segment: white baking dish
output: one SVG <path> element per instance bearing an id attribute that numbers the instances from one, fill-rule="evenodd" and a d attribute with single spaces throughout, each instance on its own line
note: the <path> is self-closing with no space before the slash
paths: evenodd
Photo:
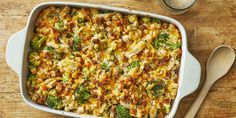
<path id="1" fill-rule="evenodd" d="M 30 50 L 30 39 L 32 38 L 33 34 L 34 22 L 39 12 L 46 7 L 51 6 L 62 6 L 67 5 L 73 7 L 84 7 L 97 8 L 106 10 L 110 10 L 124 13 L 142 15 L 148 16 L 156 18 L 175 24 L 179 29 L 181 33 L 182 37 L 182 51 L 181 64 L 179 74 L 180 75 L 178 91 L 177 95 L 172 105 L 171 111 L 165 118 L 172 118 L 175 114 L 179 104 L 180 100 L 184 97 L 196 90 L 199 84 L 201 70 L 199 62 L 190 54 L 187 48 L 187 41 L 186 32 L 183 26 L 177 21 L 171 18 L 164 16 L 156 14 L 139 11 L 132 10 L 121 8 L 99 5 L 74 2 L 48 2 L 40 4 L 33 9 L 29 17 L 26 27 L 21 30 L 10 37 L 7 44 L 6 55 L 6 60 L 8 65 L 18 74 L 20 81 L 20 88 L 22 97 L 25 102 L 31 106 L 40 110 L 57 114 L 73 117 L 83 117 L 83 118 L 87 117 L 92 118 L 97 116 L 87 115 L 82 115 L 77 113 L 67 112 L 60 110 L 55 110 L 48 107 L 37 104 L 31 101 L 31 99 L 29 98 L 25 84 L 27 77 L 29 71 L 27 66 L 28 64 L 27 55 Z"/>

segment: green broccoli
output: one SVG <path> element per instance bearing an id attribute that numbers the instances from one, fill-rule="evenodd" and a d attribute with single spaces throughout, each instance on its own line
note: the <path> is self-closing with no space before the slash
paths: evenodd
<path id="1" fill-rule="evenodd" d="M 128 19 L 130 23 L 134 23 L 134 22 L 138 21 L 137 15 L 130 15 L 129 14 Z"/>
<path id="2" fill-rule="evenodd" d="M 39 37 L 40 36 L 35 36 L 31 41 L 31 46 L 32 48 L 37 50 L 43 47 L 44 44 L 46 40 L 46 37 L 45 36 Z"/>
<path id="3" fill-rule="evenodd" d="M 166 44 L 164 43 L 168 40 L 166 39 L 169 39 L 169 34 L 165 33 L 161 33 L 157 36 L 159 37 L 155 40 L 154 39 L 153 46 L 153 47 L 157 49 L 164 44 Z"/>
<path id="4" fill-rule="evenodd" d="M 154 96 L 158 96 L 162 94 L 163 94 L 165 86 L 164 82 L 162 81 L 156 81 L 156 80 L 148 82 L 146 86 L 150 85 L 151 84 L 157 84 L 149 91 L 148 92 Z"/>
<path id="5" fill-rule="evenodd" d="M 99 12 L 101 13 L 99 14 L 106 14 L 111 13 L 113 12 L 108 10 L 104 10 Z"/>
<path id="6" fill-rule="evenodd" d="M 131 116 L 128 109 L 123 106 L 119 104 L 119 105 L 116 106 L 117 117 L 120 118 L 131 118 Z"/>
<path id="7" fill-rule="evenodd" d="M 82 69 L 82 79 L 87 80 L 89 75 L 89 72 L 87 67 L 86 67 Z"/>
<path id="8" fill-rule="evenodd" d="M 76 35 L 73 39 L 73 48 L 72 46 L 73 51 L 79 51 L 79 48 L 82 42 L 80 38 L 77 36 Z"/>
<path id="9" fill-rule="evenodd" d="M 165 113 L 169 113 L 170 111 L 170 104 L 165 104 L 163 105 L 164 107 L 164 111 Z"/>
<path id="10" fill-rule="evenodd" d="M 161 40 L 165 40 L 165 42 L 168 38 L 169 40 L 169 34 L 168 34 L 164 32 L 165 33 L 161 33 L 158 35 L 158 39 Z"/>
<path id="11" fill-rule="evenodd" d="M 166 46 L 170 48 L 170 49 L 174 49 L 173 50 L 181 47 L 181 43 L 177 42 L 178 43 L 168 43 L 167 41 Z"/>
<path id="12" fill-rule="evenodd" d="M 31 52 L 30 52 L 28 57 L 29 61 L 30 64 L 34 66 L 39 66 L 41 63 L 40 57 L 39 53 L 35 52 L 35 51 Z"/>
<path id="13" fill-rule="evenodd" d="M 46 50 L 49 52 L 53 52 L 54 48 L 51 46 L 46 46 L 45 49 Z"/>
<path id="14" fill-rule="evenodd" d="M 31 73 L 28 77 L 28 79 L 30 82 L 32 87 L 34 87 L 36 84 L 36 80 L 37 82 L 36 77 L 36 75 L 32 74 Z"/>
<path id="15" fill-rule="evenodd" d="M 82 104 L 85 103 L 87 100 L 88 102 L 89 96 L 90 98 L 90 94 L 89 90 L 81 86 L 82 87 L 77 88 L 75 92 L 77 99 L 81 105 Z"/>
<path id="16" fill-rule="evenodd" d="M 161 46 L 165 45 L 167 47 L 174 50 L 175 49 L 180 48 L 181 47 L 181 43 L 178 42 L 174 43 L 168 41 L 169 37 L 169 34 L 165 33 L 161 33 L 157 36 L 159 37 L 153 42 L 153 47 L 157 49 Z"/>
<path id="17" fill-rule="evenodd" d="M 62 76 L 62 82 L 64 82 L 64 83 L 69 81 L 70 77 L 70 71 L 67 69 Z"/>
<path id="18" fill-rule="evenodd" d="M 72 50 L 75 51 L 79 51 L 78 44 L 77 43 L 73 43 L 73 45 Z"/>
<path id="19" fill-rule="evenodd" d="M 70 13 L 71 18 L 72 17 L 77 15 L 78 13 L 77 14 L 76 9 L 73 9 Z"/>
<path id="20" fill-rule="evenodd" d="M 75 55 L 71 54 L 69 56 L 70 59 L 74 59 L 75 57 Z"/>
<path id="21" fill-rule="evenodd" d="M 133 68 L 137 66 L 141 66 L 140 65 L 138 61 L 136 61 L 132 62 L 127 68 L 127 72 L 128 71 Z"/>
<path id="22" fill-rule="evenodd" d="M 36 79 L 36 75 L 32 74 L 30 74 L 28 78 L 28 80 L 32 81 L 32 80 Z"/>
<path id="23" fill-rule="evenodd" d="M 150 22 L 150 18 L 146 17 L 143 17 L 142 20 L 145 24 L 146 23 Z"/>
<path id="24" fill-rule="evenodd" d="M 84 23 L 85 19 L 83 18 L 79 18 L 78 21 L 78 23 Z"/>
<path id="25" fill-rule="evenodd" d="M 163 42 L 162 42 L 157 39 L 153 42 L 153 47 L 157 49 L 161 46 Z"/>
<path id="26" fill-rule="evenodd" d="M 59 30 L 62 30 L 64 26 L 63 20 L 60 19 L 58 23 Z"/>
<path id="27" fill-rule="evenodd" d="M 106 71 L 109 71 L 110 69 L 108 61 L 104 61 L 102 65 L 102 69 Z"/>
<path id="28" fill-rule="evenodd" d="M 67 28 L 64 26 L 64 23 L 62 19 L 58 19 L 60 20 L 56 23 L 55 24 L 54 28 L 59 31 L 62 32 Z"/>
<path id="29" fill-rule="evenodd" d="M 33 65 L 29 64 L 28 67 L 30 70 L 35 69 L 37 68 Z"/>
<path id="30" fill-rule="evenodd" d="M 52 95 L 48 95 L 47 98 L 46 103 L 48 107 L 56 109 L 61 109 L 62 105 L 62 101 L 57 97 Z"/>
<path id="31" fill-rule="evenodd" d="M 155 18 L 151 18 L 151 22 L 157 22 L 159 24 L 162 22 L 160 20 Z"/>
<path id="32" fill-rule="evenodd" d="M 77 43 L 82 43 L 81 39 L 77 36 L 76 35 L 73 39 L 74 42 Z"/>

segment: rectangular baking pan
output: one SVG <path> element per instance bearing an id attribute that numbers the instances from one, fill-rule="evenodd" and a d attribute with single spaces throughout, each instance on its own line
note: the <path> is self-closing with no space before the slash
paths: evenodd
<path id="1" fill-rule="evenodd" d="M 75 7 L 80 8 L 84 7 L 89 8 L 97 8 L 103 10 L 109 10 L 127 14 L 136 14 L 142 16 L 147 16 L 155 18 L 172 23 L 176 25 L 180 31 L 182 38 L 182 52 L 181 63 L 179 73 L 179 78 L 177 95 L 171 107 L 171 112 L 164 118 L 170 118 L 174 117 L 178 107 L 180 100 L 184 97 L 196 90 L 199 84 L 200 80 L 201 68 L 199 63 L 190 53 L 187 48 L 187 39 L 186 32 L 182 24 L 175 20 L 175 19 L 157 14 L 140 11 L 126 9 L 96 4 L 92 4 L 73 2 L 48 2 L 37 5 L 33 10 L 30 15 L 26 26 L 20 31 L 12 35 L 9 39 L 7 44 L 6 55 L 6 60 L 8 65 L 18 74 L 20 81 L 20 89 L 23 100 L 29 105 L 37 109 L 48 112 L 61 115 L 73 117 L 90 118 L 97 116 L 91 115 L 85 115 L 77 113 L 62 111 L 64 110 L 57 110 L 41 105 L 32 102 L 28 95 L 27 90 L 25 84 L 29 70 L 28 69 L 28 62 L 27 55 L 30 50 L 30 40 L 32 39 L 33 35 L 34 23 L 38 13 L 43 9 L 50 6 L 63 6 L 67 5 L 71 7 Z"/>

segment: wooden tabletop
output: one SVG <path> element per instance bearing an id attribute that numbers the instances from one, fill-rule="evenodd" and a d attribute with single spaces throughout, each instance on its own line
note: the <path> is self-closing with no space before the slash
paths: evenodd
<path id="1" fill-rule="evenodd" d="M 84 2 L 109 5 L 114 6 L 156 13 L 169 16 L 174 18 L 181 22 L 187 30 L 188 38 L 188 46 L 190 51 L 199 61 L 201 63 L 202 69 L 201 83 L 198 90 L 182 100 L 175 116 L 177 118 L 182 118 L 189 108 L 193 101 L 196 97 L 205 79 L 205 67 L 207 59 L 214 48 L 223 44 L 229 45 L 236 49 L 236 0 L 198 0 L 196 4 L 187 12 L 184 14 L 176 16 L 168 14 L 160 5 L 160 1 L 156 0 L 84 0 L 77 0 L 77 2 Z M 6 63 L 5 58 L 6 45 L 9 37 L 14 33 L 20 30 L 25 26 L 30 13 L 33 7 L 40 3 L 47 1 L 48 0 L 39 0 L 35 1 L 25 0 L 1 0 L 0 5 L 0 72 L 0 101 L 1 105 L 0 112 L 0 118 L 60 118 L 64 117 L 40 111 L 31 107 L 24 103 L 21 97 L 19 87 L 19 81 L 18 77 L 14 71 L 10 69 Z M 227 75 L 215 83 L 211 89 L 199 111 L 196 117 L 203 118 L 229 118 L 236 117 L 236 63 L 234 63 L 233 67 Z"/>

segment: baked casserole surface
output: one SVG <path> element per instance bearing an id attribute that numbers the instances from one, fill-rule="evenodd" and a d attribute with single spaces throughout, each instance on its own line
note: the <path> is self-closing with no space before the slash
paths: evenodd
<path id="1" fill-rule="evenodd" d="M 68 6 L 60 7 L 56 7 L 52 6 L 44 9 L 38 14 L 35 24 L 34 36 L 31 41 L 31 51 L 28 55 L 29 67 L 30 72 L 26 84 L 29 95 L 33 102 L 55 109 L 62 110 L 84 114 L 88 114 L 106 117 L 131 118 L 132 117 L 160 118 L 166 116 L 170 111 L 172 103 L 176 96 L 178 87 L 179 71 L 181 56 L 181 36 L 177 27 L 173 24 L 153 18 L 109 11 L 104 11 L 92 8 L 73 8 Z"/>

